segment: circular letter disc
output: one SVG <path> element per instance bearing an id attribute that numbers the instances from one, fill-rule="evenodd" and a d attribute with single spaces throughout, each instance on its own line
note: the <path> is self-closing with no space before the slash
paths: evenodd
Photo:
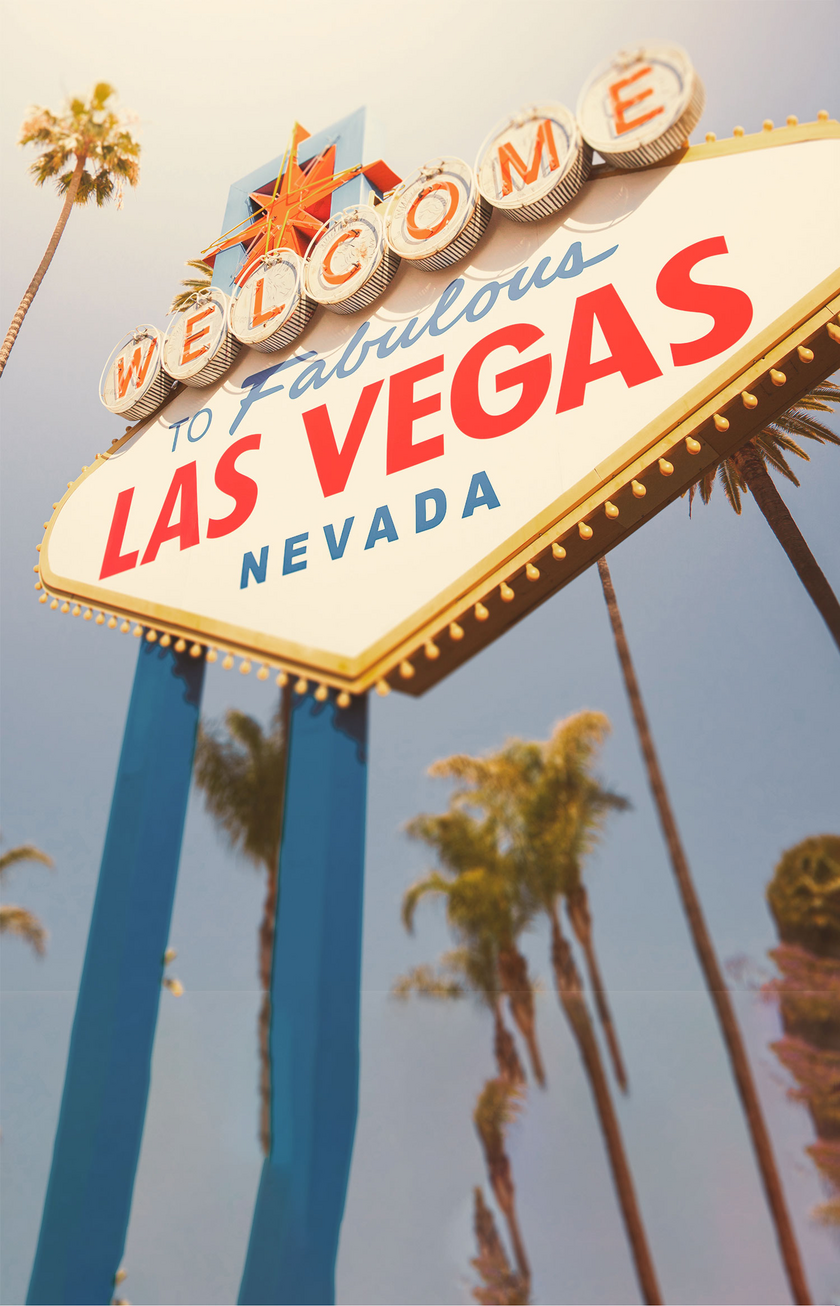
<path id="1" fill-rule="evenodd" d="M 591 164 L 591 149 L 582 138 L 575 116 L 562 103 L 542 102 L 526 106 L 507 118 L 492 131 L 480 149 L 476 164 L 478 187 L 481 194 L 507 217 L 517 221 L 532 221 L 555 212 L 571 201 L 588 177 Z"/>
<path id="2" fill-rule="evenodd" d="M 230 327 L 233 334 L 241 343 L 261 352 L 273 352 L 289 344 L 302 332 L 315 308 L 314 302 L 303 296 L 303 260 L 295 251 L 283 248 L 257 258 L 240 275 L 239 284 L 235 287 L 230 306 Z"/>
<path id="3" fill-rule="evenodd" d="M 664 158 L 682 145 L 699 120 L 705 103 L 704 88 L 687 55 L 680 47 L 655 43 L 646 43 L 619 52 L 592 74 L 581 92 L 577 113 L 584 139 L 610 164 L 627 169 L 641 167 Z"/>
<path id="4" fill-rule="evenodd" d="M 171 317 L 163 348 L 163 367 L 172 378 L 190 387 L 202 387 L 211 383 L 223 375 L 240 350 L 240 344 L 231 334 L 228 328 L 228 296 L 214 287 L 199 292 L 192 305 Z"/>
<path id="5" fill-rule="evenodd" d="M 491 208 L 478 192 L 474 172 L 462 159 L 447 156 L 435 159 L 417 169 L 403 184 L 384 209 L 385 235 L 390 248 L 401 257 L 422 268 L 438 269 L 447 267 L 467 254 L 482 236 L 489 220 Z"/>
<path id="6" fill-rule="evenodd" d="M 172 388 L 172 381 L 162 370 L 162 335 L 153 325 L 140 325 L 124 339 L 112 353 L 100 378 L 99 390 L 101 403 L 112 412 L 132 420 L 137 420 L 149 415 L 161 403 Z"/>
<path id="7" fill-rule="evenodd" d="M 372 207 L 362 206 L 345 209 L 329 220 L 315 236 L 307 252 L 304 271 L 305 292 L 316 302 L 337 313 L 351 313 L 367 306 L 383 292 L 397 270 L 399 258 L 386 244 L 382 219 Z"/>

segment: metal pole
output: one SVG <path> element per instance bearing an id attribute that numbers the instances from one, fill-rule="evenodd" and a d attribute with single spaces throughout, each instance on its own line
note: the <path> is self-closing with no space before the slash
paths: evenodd
<path id="1" fill-rule="evenodd" d="M 75 1016 L 49 1182 L 27 1303 L 110 1303 L 124 1247 L 145 1116 L 158 1005 L 189 790 L 205 663 L 143 640 L 127 718 Z"/>
<path id="2" fill-rule="evenodd" d="M 357 1115 L 359 1060 L 359 1010 L 367 761 L 367 698 L 358 698 L 346 710 L 308 695 L 295 698 L 290 715 L 283 832 L 280 856 L 278 912 L 271 989 L 270 1051 L 272 1067 L 271 1149 L 263 1167 L 239 1298 L 240 1304 L 325 1304 L 334 1302 L 334 1273 Z"/>

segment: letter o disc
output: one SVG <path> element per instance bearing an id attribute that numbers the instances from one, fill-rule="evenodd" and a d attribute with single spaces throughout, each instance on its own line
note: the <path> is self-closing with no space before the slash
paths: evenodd
<path id="1" fill-rule="evenodd" d="M 161 404 L 172 389 L 173 381 L 162 369 L 162 335 L 154 326 L 143 324 L 125 337 L 112 353 L 103 371 L 99 385 L 100 400 L 109 411 L 133 421 L 147 417 Z"/>
<path id="2" fill-rule="evenodd" d="M 386 243 L 382 219 L 372 207 L 363 206 L 344 209 L 324 225 L 314 238 L 307 252 L 304 270 L 304 288 L 309 297 L 333 312 L 347 314 L 367 307 L 387 288 L 399 265 L 399 258 Z"/>
<path id="3" fill-rule="evenodd" d="M 479 191 L 486 200 L 511 220 L 525 222 L 548 216 L 562 208 L 574 198 L 589 176 L 592 151 L 583 138 L 574 115 L 564 105 L 554 102 L 541 102 L 524 107 L 501 122 L 489 135 L 479 151 L 475 168 Z"/>
<path id="4" fill-rule="evenodd" d="M 473 170 L 460 158 L 445 156 L 426 163 L 407 179 L 383 209 L 386 240 L 396 254 L 423 269 L 443 269 L 458 261 L 472 250 L 485 231 L 492 211 L 490 204 L 479 194 Z"/>
<path id="5" fill-rule="evenodd" d="M 681 147 L 701 117 L 705 102 L 705 90 L 686 53 L 678 46 L 651 43 L 622 50 L 596 69 L 582 89 L 578 103 L 577 114 L 585 140 L 611 165 L 624 169 L 639 168 L 659 161 Z"/>
<path id="6" fill-rule="evenodd" d="M 189 387 L 204 387 L 219 379 L 227 370 L 240 351 L 241 345 L 232 335 L 228 326 L 229 298 L 221 291 L 215 287 L 198 292 L 192 305 L 171 317 L 163 345 L 163 366 L 169 376 Z"/>
<path id="7" fill-rule="evenodd" d="M 300 335 L 308 323 L 316 307 L 315 302 L 303 294 L 303 260 L 294 250 L 283 248 L 256 258 L 239 276 L 230 302 L 229 321 L 231 332 L 242 344 L 261 352 L 273 352 L 287 346 Z"/>

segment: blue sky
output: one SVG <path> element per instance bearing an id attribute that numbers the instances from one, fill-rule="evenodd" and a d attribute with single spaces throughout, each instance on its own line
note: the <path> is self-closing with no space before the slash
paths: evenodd
<path id="1" fill-rule="evenodd" d="M 837 111 L 835 3 L 588 3 L 370 5 L 255 3 L 245 7 L 153 0 L 133 10 L 88 0 L 73 6 L 37 2 L 5 8 L 2 153 L 4 226 L 3 319 L 8 321 L 53 229 L 58 201 L 31 185 L 14 138 L 28 103 L 53 105 L 105 77 L 135 113 L 143 150 L 141 185 L 120 210 L 75 212 L 3 377 L 3 835 L 6 845 L 32 840 L 55 857 L 56 869 L 20 867 L 3 894 L 36 910 L 51 932 L 47 958 L 37 961 L 15 940 L 3 948 L 3 1302 L 19 1302 L 25 1292 L 46 1182 L 73 1009 L 136 652 L 134 642 L 38 607 L 31 574 L 42 524 L 67 481 L 123 428 L 97 402 L 98 373 L 116 339 L 136 321 L 161 321 L 185 262 L 219 232 L 229 183 L 280 152 L 294 117 L 316 131 L 365 103 L 386 126 L 385 158 L 399 174 L 443 151 L 471 159 L 490 126 L 519 102 L 547 97 L 573 105 L 588 71 L 618 44 L 653 35 L 685 45 L 707 84 L 707 107 L 696 136 Z M 786 1302 L 786 1290 L 738 1105 L 681 914 L 638 757 L 596 573 L 590 571 L 420 701 L 396 695 L 372 703 L 364 968 L 361 1110 L 338 1272 L 340 1302 L 447 1302 L 467 1300 L 471 1188 L 484 1177 L 469 1112 L 491 1064 L 490 1030 L 471 1005 L 396 1004 L 386 995 L 394 974 L 448 946 L 440 915 L 424 908 L 411 941 L 398 924 L 401 892 L 425 867 L 423 853 L 400 832 L 410 816 L 445 804 L 445 787 L 424 774 L 433 759 L 455 751 L 486 751 L 512 735 L 545 738 L 555 721 L 585 706 L 606 711 L 613 724 L 602 773 L 634 806 L 616 819 L 589 875 L 597 942 L 629 1066 L 632 1093 L 620 1109 L 653 1250 L 669 1302 Z M 752 501 L 738 520 L 719 493 L 691 518 L 679 500 L 610 556 L 613 574 L 681 830 L 719 952 L 763 968 L 775 938 L 763 891 L 781 851 L 807 835 L 838 828 L 838 652 Z M 126 1252 L 127 1294 L 133 1302 L 231 1302 L 241 1273 L 260 1161 L 256 1138 L 256 931 L 263 889 L 258 875 L 226 853 L 194 795 L 189 814 L 171 937 L 186 996 L 163 995 L 150 1104 Z M 550 1088 L 532 1096 L 511 1145 L 537 1302 L 635 1302 L 637 1293 L 586 1088 L 551 988 L 546 936 L 535 930 L 527 951 L 546 988 L 538 1007 Z M 840 1296 L 837 1244 L 808 1217 L 822 1193 L 806 1155 L 811 1129 L 767 1046 L 778 1030 L 773 1010 L 747 989 L 737 996 L 816 1299 Z M 836 591 L 840 586 L 836 524 L 840 455 L 825 448 L 784 495 Z M 272 689 L 209 667 L 205 715 L 236 705 L 267 719 L 274 706 Z M 766 204 L 807 204 L 807 194 L 756 197 L 755 222 Z"/>

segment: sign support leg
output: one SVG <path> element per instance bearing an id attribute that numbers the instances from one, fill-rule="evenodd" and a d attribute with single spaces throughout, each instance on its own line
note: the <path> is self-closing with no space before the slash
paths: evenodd
<path id="1" fill-rule="evenodd" d="M 268 1303 L 323 1304 L 334 1302 L 334 1273 L 357 1115 L 359 1060 L 359 1011 L 367 758 L 367 697 L 342 710 L 331 700 L 320 704 L 310 695 L 295 698 L 290 715 L 284 820 L 280 859 L 279 900 L 271 990 L 272 1007 L 270 1040 L 272 1071 L 271 1149 L 263 1167 L 239 1298 L 243 1306 Z"/>
<path id="2" fill-rule="evenodd" d="M 145 1116 L 158 1005 L 188 796 L 204 674 L 204 661 L 142 641 L 124 735 L 77 1004 L 49 1181 L 27 1303 L 110 1303 L 114 1290 L 114 1276 L 122 1258 Z"/>

